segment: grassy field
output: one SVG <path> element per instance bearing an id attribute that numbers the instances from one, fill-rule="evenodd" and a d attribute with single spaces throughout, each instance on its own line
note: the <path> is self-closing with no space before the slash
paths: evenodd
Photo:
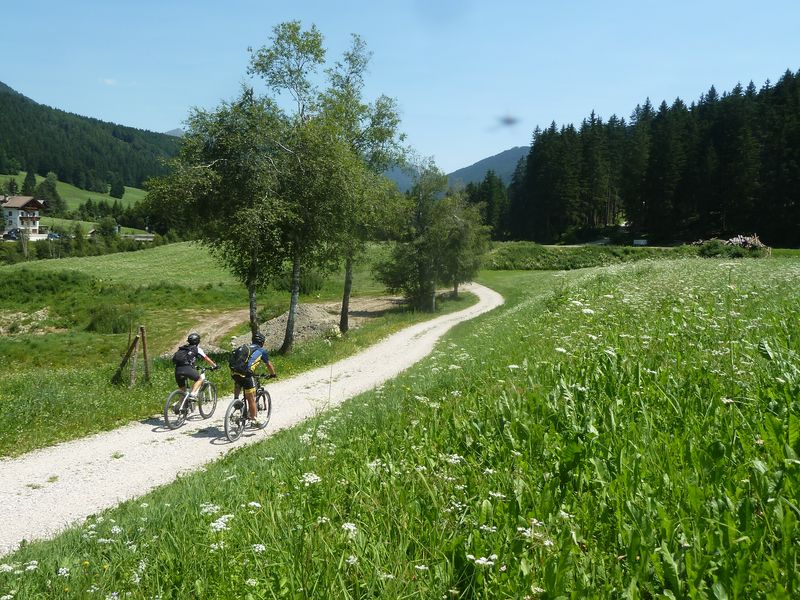
<path id="1" fill-rule="evenodd" d="M 60 228 L 71 234 L 75 224 L 80 224 L 86 234 L 97 227 L 97 222 L 65 219 L 43 216 L 40 219 L 40 225 L 47 226 L 50 231 L 55 227 Z M 147 233 L 145 230 L 127 227 L 122 227 L 120 233 L 126 234 L 129 233 Z"/>
<path id="2" fill-rule="evenodd" d="M 56 188 L 60 196 L 65 202 L 68 210 L 74 210 L 90 199 L 95 203 L 102 200 L 106 201 L 110 205 L 119 202 L 122 207 L 127 207 L 132 206 L 144 199 L 146 195 L 146 191 L 141 189 L 125 186 L 125 192 L 122 199 L 117 199 L 112 197 L 107 193 L 92 192 L 78 188 L 70 184 L 59 181 Z M 4 183 L 10 178 L 15 179 L 20 190 L 28 172 L 21 171 L 16 175 L 6 175 L 0 174 L 0 182 Z M 36 174 L 36 180 L 37 186 L 44 178 Z"/>
<path id="3" fill-rule="evenodd" d="M 726 262 L 692 259 L 634 264 L 572 272 L 486 272 L 481 280 L 507 296 L 505 307 L 455 329 L 426 360 L 397 379 L 303 425 L 235 451 L 201 471 L 93 518 L 51 541 L 29 545 L 0 563 L 0 593 L 19 597 L 250 598 L 796 598 L 800 592 L 800 460 L 800 296 L 800 263 L 795 259 Z"/>
<path id="4" fill-rule="evenodd" d="M 0 456 L 14 455 L 63 440 L 72 439 L 159 413 L 166 394 L 174 387 L 172 362 L 160 359 L 153 364 L 151 383 L 133 389 L 108 384 L 138 325 L 145 324 L 151 356 L 162 355 L 205 320 L 223 311 L 247 308 L 247 296 L 244 288 L 216 263 L 202 246 L 183 242 L 142 251 L 101 256 L 38 261 L 0 268 L 4 285 L 0 292 L 0 325 L 7 333 L 0 337 L 0 355 L 15 368 L 0 374 Z M 272 356 L 280 374 L 289 375 L 347 356 L 386 335 L 430 315 L 398 310 L 329 344 L 321 341 L 298 344 L 289 356 Z M 370 261 L 380 254 L 377 248 L 355 268 L 354 295 L 375 295 L 383 291 L 370 274 Z M 289 293 L 268 288 L 258 296 L 263 321 L 288 309 Z M 319 291 L 301 298 L 301 302 L 332 301 L 340 299 L 343 274 L 330 274 Z M 445 300 L 442 311 L 458 310 L 475 300 L 466 296 L 459 301 Z M 215 375 L 223 393 L 231 386 L 227 376 Z M 231 333 L 243 333 L 247 328 L 243 325 Z"/>

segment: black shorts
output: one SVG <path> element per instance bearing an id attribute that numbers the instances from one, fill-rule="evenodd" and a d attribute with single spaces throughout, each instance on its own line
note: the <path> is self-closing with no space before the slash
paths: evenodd
<path id="1" fill-rule="evenodd" d="M 245 391 L 254 391 L 256 388 L 255 380 L 252 374 L 243 375 L 238 373 L 232 373 L 232 378 L 234 382 L 238 385 Z"/>
<path id="2" fill-rule="evenodd" d="M 183 365 L 175 367 L 175 379 L 178 387 L 186 387 L 186 380 L 188 379 L 194 382 L 200 379 L 201 375 L 192 365 Z"/>

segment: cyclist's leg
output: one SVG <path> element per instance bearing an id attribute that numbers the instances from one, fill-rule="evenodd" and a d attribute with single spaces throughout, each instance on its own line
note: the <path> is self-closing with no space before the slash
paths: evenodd
<path id="1" fill-rule="evenodd" d="M 176 379 L 178 374 L 184 379 L 182 389 L 189 384 L 187 380 L 192 380 L 191 394 L 196 396 L 196 392 L 202 384 L 201 375 L 195 368 L 189 365 L 181 365 L 176 368 Z"/>
<path id="2" fill-rule="evenodd" d="M 256 386 L 254 378 L 250 375 L 245 378 L 243 387 L 244 389 L 244 395 L 248 403 L 248 415 L 251 419 L 255 419 L 257 415 L 257 409 L 255 397 Z"/>
<path id="3" fill-rule="evenodd" d="M 196 397 L 202 385 L 206 375 L 195 370 L 197 374 L 197 378 L 194 383 L 191 393 L 192 396 Z"/>

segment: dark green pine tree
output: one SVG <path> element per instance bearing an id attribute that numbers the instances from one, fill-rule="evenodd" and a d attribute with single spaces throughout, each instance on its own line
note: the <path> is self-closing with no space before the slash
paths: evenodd
<path id="1" fill-rule="evenodd" d="M 606 224 L 605 219 L 607 201 L 610 188 L 609 181 L 610 172 L 608 161 L 604 131 L 602 120 L 592 111 L 589 119 L 582 122 L 580 133 L 582 147 L 581 202 L 581 208 L 583 219 L 582 228 L 595 229 Z"/>
<path id="2" fill-rule="evenodd" d="M 123 197 L 125 190 L 122 180 L 119 176 L 115 176 L 111 184 L 110 188 L 109 195 L 114 198 L 120 199 Z"/>
<path id="3" fill-rule="evenodd" d="M 46 177 L 36 188 L 33 195 L 36 198 L 44 201 L 45 207 L 44 212 L 49 215 L 55 216 L 64 214 L 66 210 L 66 204 L 60 196 L 57 190 L 56 184 L 58 180 L 55 173 L 49 172 Z"/>
<path id="4" fill-rule="evenodd" d="M 508 195 L 509 207 L 507 212 L 505 228 L 509 233 L 510 239 L 525 239 L 523 234 L 524 230 L 522 217 L 525 212 L 525 208 L 526 198 L 524 194 L 525 177 L 527 160 L 527 156 L 523 156 L 517 163 L 514 171 L 507 191 Z"/>
<path id="5" fill-rule="evenodd" d="M 760 185 L 760 161 L 761 149 L 754 130 L 756 126 L 756 108 L 753 101 L 744 95 L 741 85 L 737 85 L 730 94 L 724 98 L 721 104 L 718 145 L 719 169 L 717 180 L 720 192 L 721 231 L 726 235 L 734 235 L 740 233 L 754 233 L 746 229 L 752 226 L 757 195 Z"/>
<path id="6" fill-rule="evenodd" d="M 631 122 L 628 132 L 627 141 L 624 151 L 624 160 L 622 168 L 621 181 L 623 209 L 632 230 L 638 234 L 644 230 L 646 222 L 647 200 L 645 184 L 651 149 L 651 130 L 654 113 L 649 97 L 642 106 L 637 105 L 631 116 Z"/>
<path id="7" fill-rule="evenodd" d="M 679 191 L 683 183 L 686 160 L 685 133 L 689 113 L 687 106 L 678 98 L 670 108 L 663 101 L 653 121 L 652 132 L 652 148 L 645 185 L 645 193 L 648 198 L 645 217 L 647 228 L 657 240 L 668 241 L 676 238 L 683 225 L 675 222 L 676 208 Z"/>
<path id="8" fill-rule="evenodd" d="M 36 180 L 35 175 L 32 169 L 29 169 L 27 172 L 23 182 L 21 194 L 24 196 L 31 196 L 34 194 L 36 187 Z"/>

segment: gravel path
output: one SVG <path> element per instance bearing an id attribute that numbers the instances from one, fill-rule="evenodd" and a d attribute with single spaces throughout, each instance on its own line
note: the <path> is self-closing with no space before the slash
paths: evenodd
<path id="1" fill-rule="evenodd" d="M 214 417 L 206 421 L 191 419 L 177 431 L 166 430 L 161 417 L 134 423 L 112 431 L 38 450 L 14 459 L 0 459 L 0 556 L 15 550 L 23 539 L 30 541 L 51 537 L 67 527 L 91 515 L 172 481 L 176 476 L 175 462 L 181 465 L 180 471 L 190 471 L 225 454 L 233 446 L 259 441 L 273 432 L 296 424 L 324 409 L 377 386 L 398 374 L 431 352 L 436 341 L 454 325 L 497 307 L 504 301 L 497 292 L 476 284 L 462 287 L 480 297 L 478 303 L 466 309 L 411 326 L 386 338 L 358 354 L 338 362 L 285 380 L 279 379 L 268 386 L 274 402 L 272 421 L 264 431 L 255 432 L 248 429 L 236 443 L 230 445 L 224 436 L 222 419 L 231 397 L 220 398 Z M 176 459 L 165 469 L 164 462 L 168 456 Z"/>

